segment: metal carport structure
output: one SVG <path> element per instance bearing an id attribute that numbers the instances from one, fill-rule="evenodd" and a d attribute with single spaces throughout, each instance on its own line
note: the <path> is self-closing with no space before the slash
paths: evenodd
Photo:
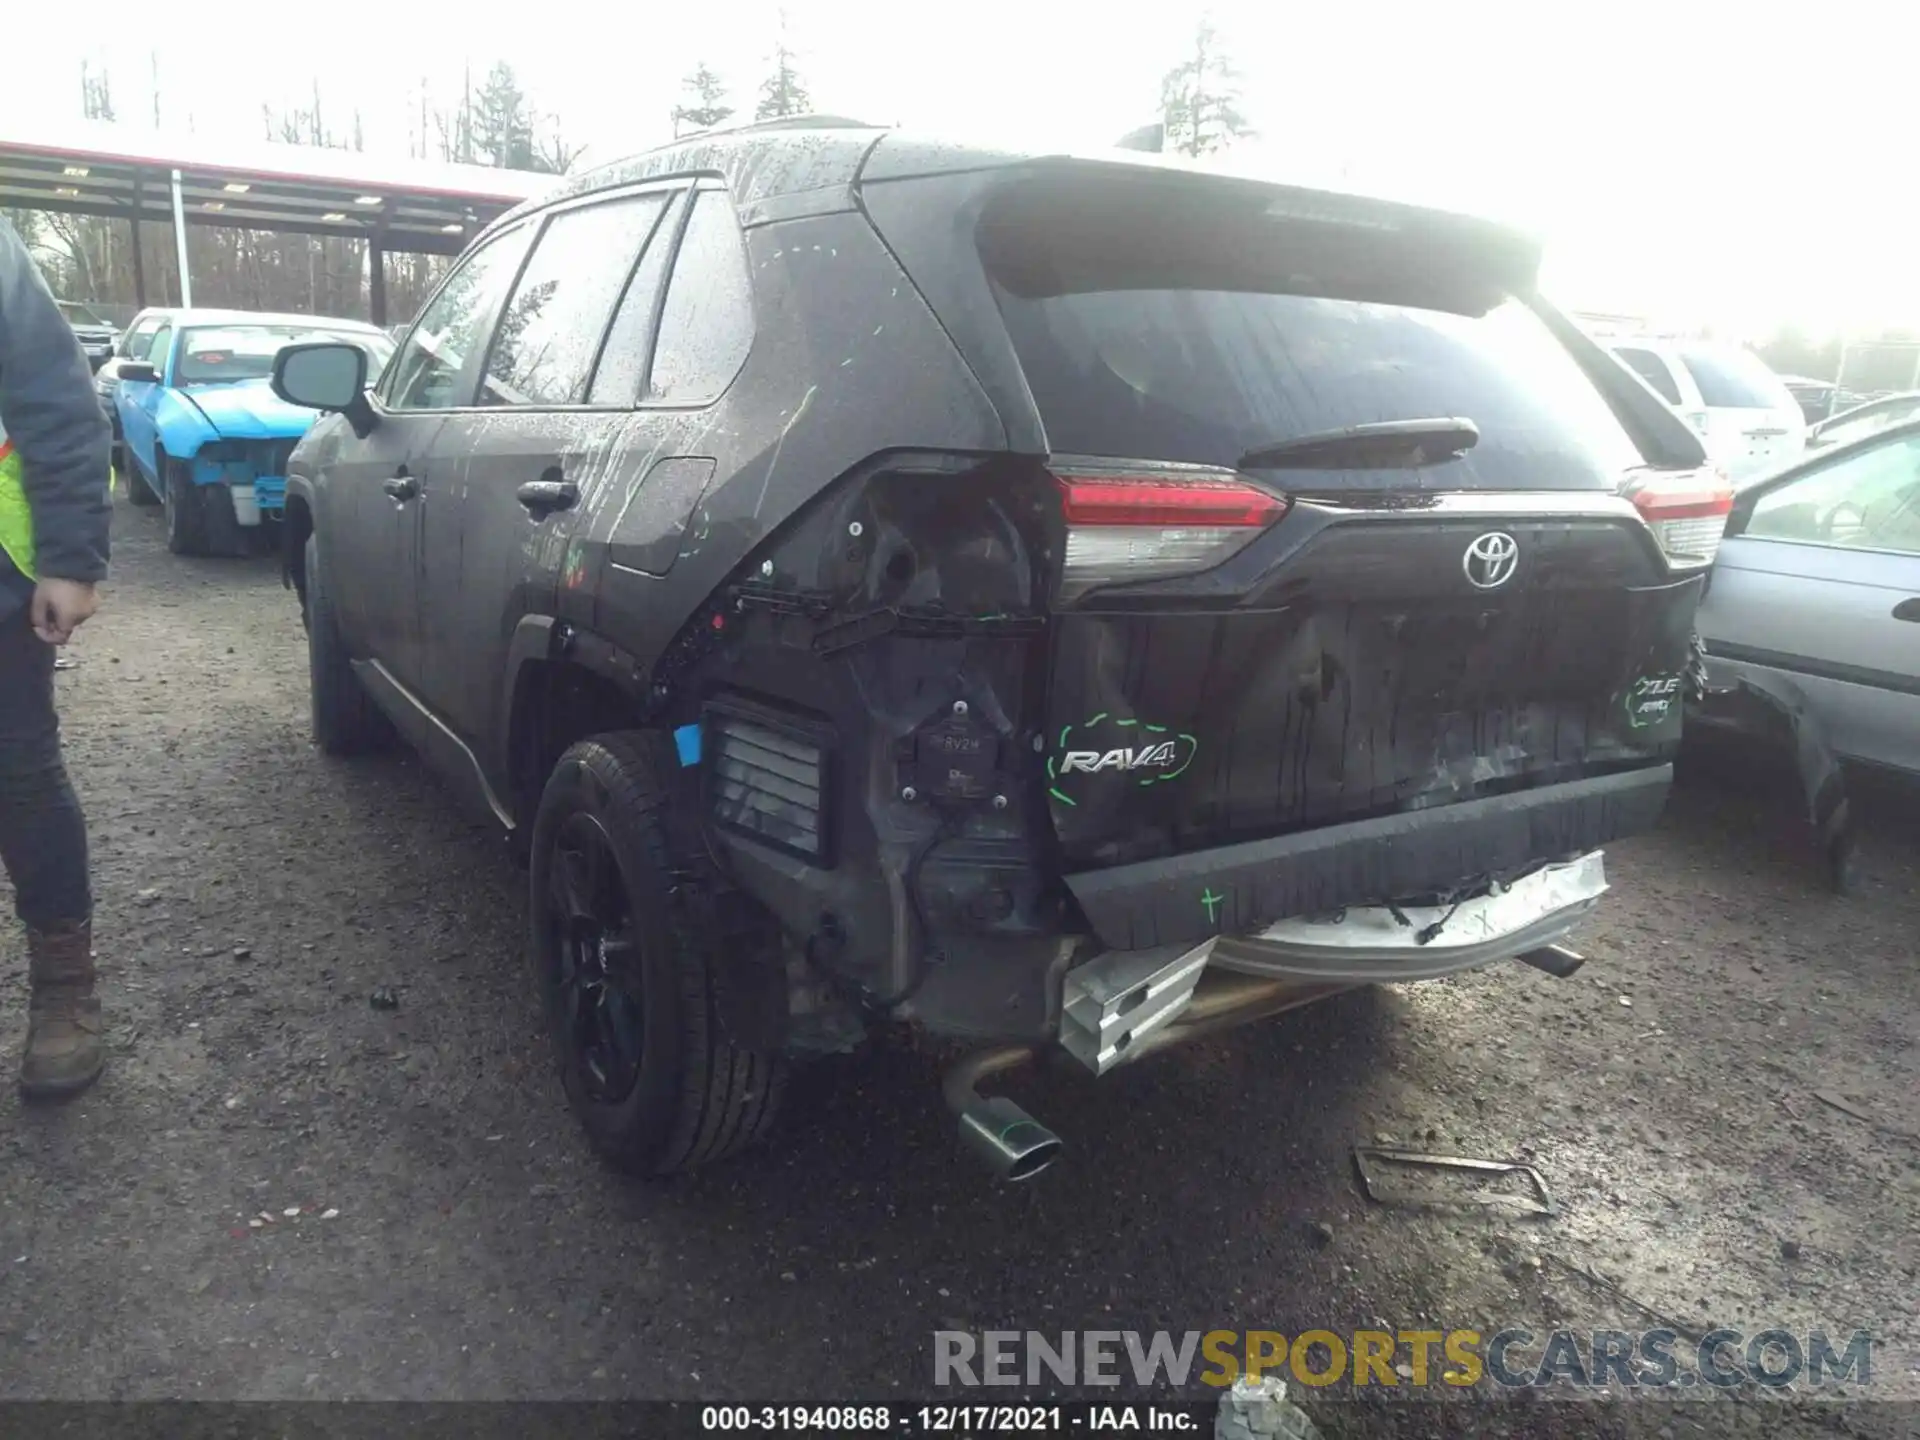
<path id="1" fill-rule="evenodd" d="M 169 224 L 175 236 L 184 306 L 193 303 L 184 227 L 198 225 L 362 239 L 368 245 L 369 307 L 375 324 L 387 324 L 383 258 L 387 251 L 455 255 L 484 224 L 556 181 L 556 176 L 297 145 L 178 135 L 95 121 L 45 122 L 15 115 L 0 121 L 0 205 L 124 219 L 132 226 L 136 302 L 146 305 L 146 283 L 139 239 L 142 222 Z"/>

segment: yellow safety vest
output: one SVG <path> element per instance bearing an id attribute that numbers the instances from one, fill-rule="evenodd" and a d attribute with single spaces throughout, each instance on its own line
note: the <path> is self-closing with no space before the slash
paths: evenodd
<path id="1" fill-rule="evenodd" d="M 4 427 L 0 425 L 0 548 L 22 574 L 30 580 L 36 579 L 34 526 L 24 484 L 24 469 L 21 457 L 7 436 Z"/>

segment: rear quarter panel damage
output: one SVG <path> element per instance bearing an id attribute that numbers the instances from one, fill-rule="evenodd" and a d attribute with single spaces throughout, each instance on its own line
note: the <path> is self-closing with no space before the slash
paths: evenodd
<path id="1" fill-rule="evenodd" d="M 757 323 L 753 346 L 743 370 L 716 404 L 698 411 L 642 411 L 600 468 L 585 475 L 578 541 L 597 598 L 592 623 L 604 633 L 617 634 L 643 667 L 651 668 L 687 621 L 754 551 L 832 483 L 871 457 L 895 450 L 932 449 L 986 453 L 1003 448 L 1006 434 L 995 412 L 920 298 L 861 216 L 839 214 L 755 227 L 747 232 Z M 665 579 L 636 564 L 630 546 L 655 557 L 674 534 L 682 538 Z M 655 469 L 665 460 L 713 463 L 713 479 L 690 500 L 700 470 L 691 462 Z"/>

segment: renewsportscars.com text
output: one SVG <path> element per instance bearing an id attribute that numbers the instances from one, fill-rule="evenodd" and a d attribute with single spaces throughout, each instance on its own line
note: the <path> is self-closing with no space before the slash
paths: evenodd
<path id="1" fill-rule="evenodd" d="M 1837 1338 L 1821 1330 L 1712 1331 L 1696 1341 L 1670 1329 L 1533 1332 L 1516 1326 L 1487 1335 L 1475 1330 L 1308 1330 L 1292 1336 L 1275 1331 L 1144 1332 L 1124 1331 L 935 1331 L 933 1380 L 939 1386 L 1228 1386 L 1238 1379 L 1274 1375 L 1306 1386 L 1471 1387 L 1487 1382 L 1509 1388 L 1697 1387 L 1871 1385 L 1873 1344 L 1869 1332 L 1858 1329 Z"/>

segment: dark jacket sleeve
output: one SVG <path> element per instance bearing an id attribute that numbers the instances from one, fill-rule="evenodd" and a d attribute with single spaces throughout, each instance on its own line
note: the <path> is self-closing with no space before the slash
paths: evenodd
<path id="1" fill-rule="evenodd" d="M 0 421 L 22 462 L 28 504 L 34 523 L 38 576 L 94 583 L 105 577 L 109 548 L 111 430 L 96 394 L 85 355 L 16 231 L 0 218 Z"/>

